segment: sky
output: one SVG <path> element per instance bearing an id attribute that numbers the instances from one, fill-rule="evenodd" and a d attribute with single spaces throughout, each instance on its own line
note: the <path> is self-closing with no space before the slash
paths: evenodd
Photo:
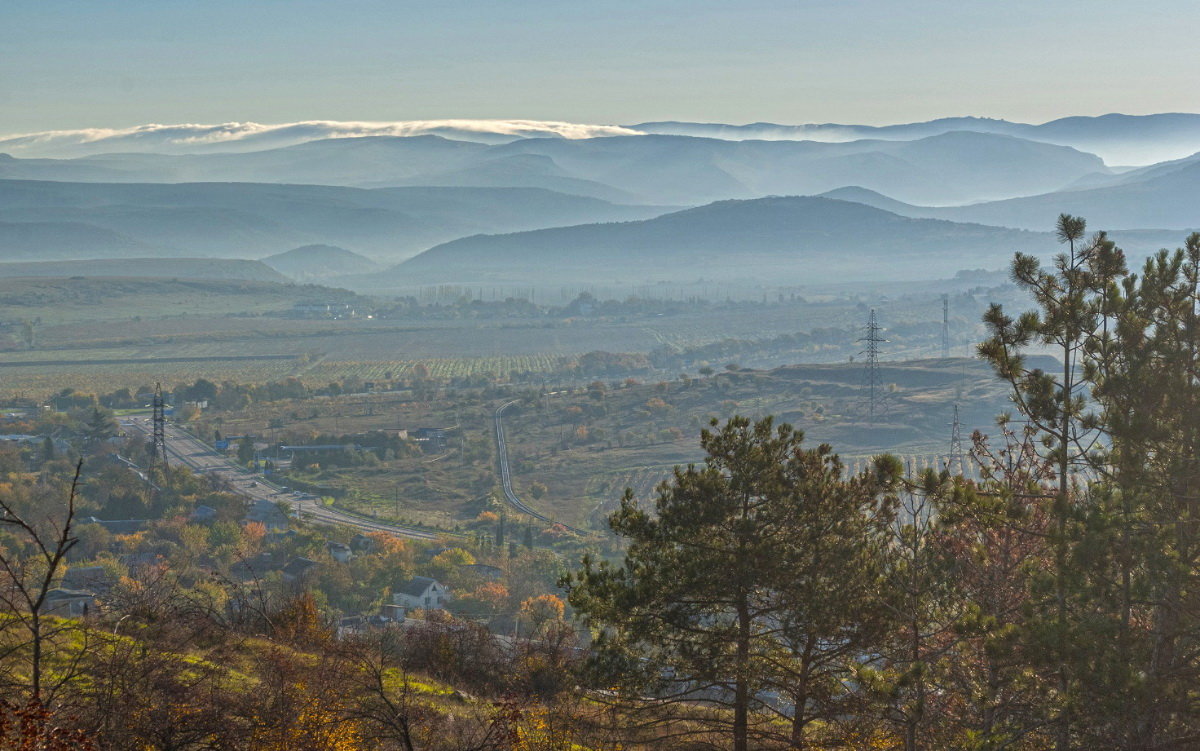
<path id="1" fill-rule="evenodd" d="M 313 119 L 390 121 L 450 118 L 520 118 L 615 124 L 650 121 L 895 123 L 966 114 L 1038 122 L 1069 115 L 1200 111 L 1200 61 L 1191 34 L 1200 24 L 1200 4 L 1194 0 L 1036 0 L 555 0 L 335 0 L 4 0 L 0 5 L 0 135 L 88 127 L 127 127 L 147 123 L 287 122 Z"/>

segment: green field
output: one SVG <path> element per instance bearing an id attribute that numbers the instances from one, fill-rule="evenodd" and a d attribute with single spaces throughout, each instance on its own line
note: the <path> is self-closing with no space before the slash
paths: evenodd
<path id="1" fill-rule="evenodd" d="M 86 392 L 108 392 L 159 381 L 174 384 L 197 379 L 258 383 L 294 376 L 316 386 L 349 378 L 373 381 L 405 378 L 420 364 L 433 379 L 482 377 L 494 382 L 550 382 L 595 376 L 571 370 L 579 355 L 594 351 L 646 353 L 659 348 L 677 351 L 732 340 L 763 340 L 808 331 L 814 338 L 803 345 L 713 355 L 711 365 L 719 368 L 729 361 L 760 368 L 793 362 L 844 362 L 859 354 L 858 339 L 869 305 L 877 305 L 890 340 L 884 351 L 891 360 L 937 356 L 940 352 L 940 298 L 927 291 L 889 297 L 878 291 L 833 291 L 769 303 L 716 303 L 667 306 L 666 311 L 588 317 L 518 316 L 482 317 L 472 308 L 434 307 L 415 317 L 363 317 L 345 320 L 305 320 L 283 316 L 297 303 L 319 299 L 362 299 L 340 290 L 270 283 L 161 280 L 55 279 L 51 280 L 0 280 L 0 397 L 25 396 L 37 399 L 67 387 Z M 982 296 L 960 292 L 954 301 L 952 354 L 965 354 L 981 334 L 978 319 L 989 299 L 1011 302 L 1012 293 L 1001 288 Z"/>

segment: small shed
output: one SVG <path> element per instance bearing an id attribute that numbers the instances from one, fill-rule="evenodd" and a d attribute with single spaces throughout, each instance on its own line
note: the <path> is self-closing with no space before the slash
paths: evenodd
<path id="1" fill-rule="evenodd" d="M 86 591 L 58 588 L 46 591 L 45 602 L 45 613 L 66 617 L 85 617 L 96 610 L 96 602 L 94 594 Z"/>

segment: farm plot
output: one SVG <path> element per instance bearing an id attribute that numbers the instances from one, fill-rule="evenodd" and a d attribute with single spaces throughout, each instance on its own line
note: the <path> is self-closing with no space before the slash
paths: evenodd
<path id="1" fill-rule="evenodd" d="M 218 382 L 225 380 L 254 383 L 272 381 L 286 377 L 297 366 L 294 359 L 230 361 L 226 358 L 185 362 L 151 362 L 143 361 L 115 364 L 105 364 L 74 361 L 68 364 L 48 364 L 35 367 L 0 367 L 0 396 L 42 398 L 67 388 L 88 393 L 108 393 L 123 388 L 132 389 L 158 382 L 174 385 L 204 378 Z"/>
<path id="2" fill-rule="evenodd" d="M 303 378 L 317 383 L 355 377 L 365 380 L 383 380 L 410 377 L 419 364 L 429 376 L 437 379 L 482 376 L 505 379 L 514 373 L 550 373 L 560 370 L 573 359 L 566 356 L 546 354 L 489 357 L 432 358 L 424 359 L 376 361 L 342 361 L 328 358 L 305 372 Z"/>

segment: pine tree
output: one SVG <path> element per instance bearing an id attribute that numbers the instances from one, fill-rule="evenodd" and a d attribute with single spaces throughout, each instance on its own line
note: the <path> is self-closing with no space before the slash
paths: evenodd
<path id="1" fill-rule="evenodd" d="M 100 407 L 94 407 L 85 426 L 85 441 L 89 447 L 95 448 L 116 434 L 117 427 L 111 412 Z"/>
<path id="2" fill-rule="evenodd" d="M 1069 250 L 1055 257 L 1052 269 L 1044 269 L 1036 257 L 1018 253 L 1012 264 L 1012 279 L 1032 296 L 1038 308 L 1014 319 L 1004 314 L 1002 307 L 994 303 L 984 316 L 992 337 L 979 346 L 979 354 L 993 365 L 1000 376 L 1011 383 L 1013 399 L 1022 415 L 1039 431 L 1049 460 L 1057 468 L 1057 488 L 1052 500 L 1054 564 L 1049 596 L 1044 649 L 1056 675 L 1055 744 L 1057 751 L 1067 751 L 1071 746 L 1071 698 L 1077 678 L 1069 665 L 1071 616 L 1069 609 L 1069 591 L 1074 573 L 1070 566 L 1071 532 L 1080 490 L 1071 477 L 1086 464 L 1088 447 L 1094 439 L 1094 417 L 1087 414 L 1086 383 L 1081 379 L 1086 345 L 1097 334 L 1100 317 L 1088 298 L 1095 287 L 1090 263 L 1108 241 L 1101 233 L 1084 244 L 1085 220 L 1065 214 L 1058 218 L 1056 236 Z M 1061 361 L 1061 376 L 1027 365 L 1026 350 L 1032 345 L 1048 346 Z"/>
<path id="3" fill-rule="evenodd" d="M 571 604 L 597 632 L 592 665 L 606 685 L 620 685 L 637 698 L 652 692 L 663 701 L 651 703 L 656 711 L 675 701 L 706 701 L 726 708 L 707 717 L 709 724 L 729 734 L 734 751 L 746 751 L 753 740 L 773 737 L 803 747 L 808 723 L 836 711 L 837 701 L 858 641 L 854 634 L 875 595 L 870 537 L 888 522 L 887 490 L 898 480 L 899 463 L 893 459 L 879 460 L 869 473 L 847 478 L 828 446 L 804 450 L 801 434 L 788 426 L 734 417 L 719 430 L 702 432 L 701 443 L 708 456 L 703 465 L 676 469 L 672 480 L 661 488 L 653 512 L 641 508 L 629 490 L 609 522 L 613 530 L 630 542 L 624 561 L 616 566 L 585 559 L 582 570 L 564 580 Z M 789 713 L 766 699 L 776 692 L 797 707 L 787 733 L 780 733 L 776 720 Z"/>
<path id="4" fill-rule="evenodd" d="M 1036 615 L 1026 630 L 1056 673 L 1056 747 L 1144 749 L 1187 745 L 1197 732 L 1189 697 L 1200 671 L 1200 411 L 1200 233 L 1190 236 L 1185 249 L 1149 258 L 1140 275 L 1128 274 L 1121 252 L 1101 233 L 1076 252 L 1083 221 L 1060 217 L 1060 236 L 1072 246 L 1049 273 L 1031 258 L 1017 255 L 1013 277 L 1032 294 L 1040 309 L 1013 321 L 994 305 L 986 317 L 993 337 L 979 349 L 1013 385 L 1015 403 L 1045 444 L 1045 455 L 1056 467 L 1058 484 L 1051 503 L 1054 561 L 1049 598 L 1034 602 Z M 1064 362 L 1061 379 L 1025 366 L 1024 352 L 1035 343 L 1054 345 Z"/>

